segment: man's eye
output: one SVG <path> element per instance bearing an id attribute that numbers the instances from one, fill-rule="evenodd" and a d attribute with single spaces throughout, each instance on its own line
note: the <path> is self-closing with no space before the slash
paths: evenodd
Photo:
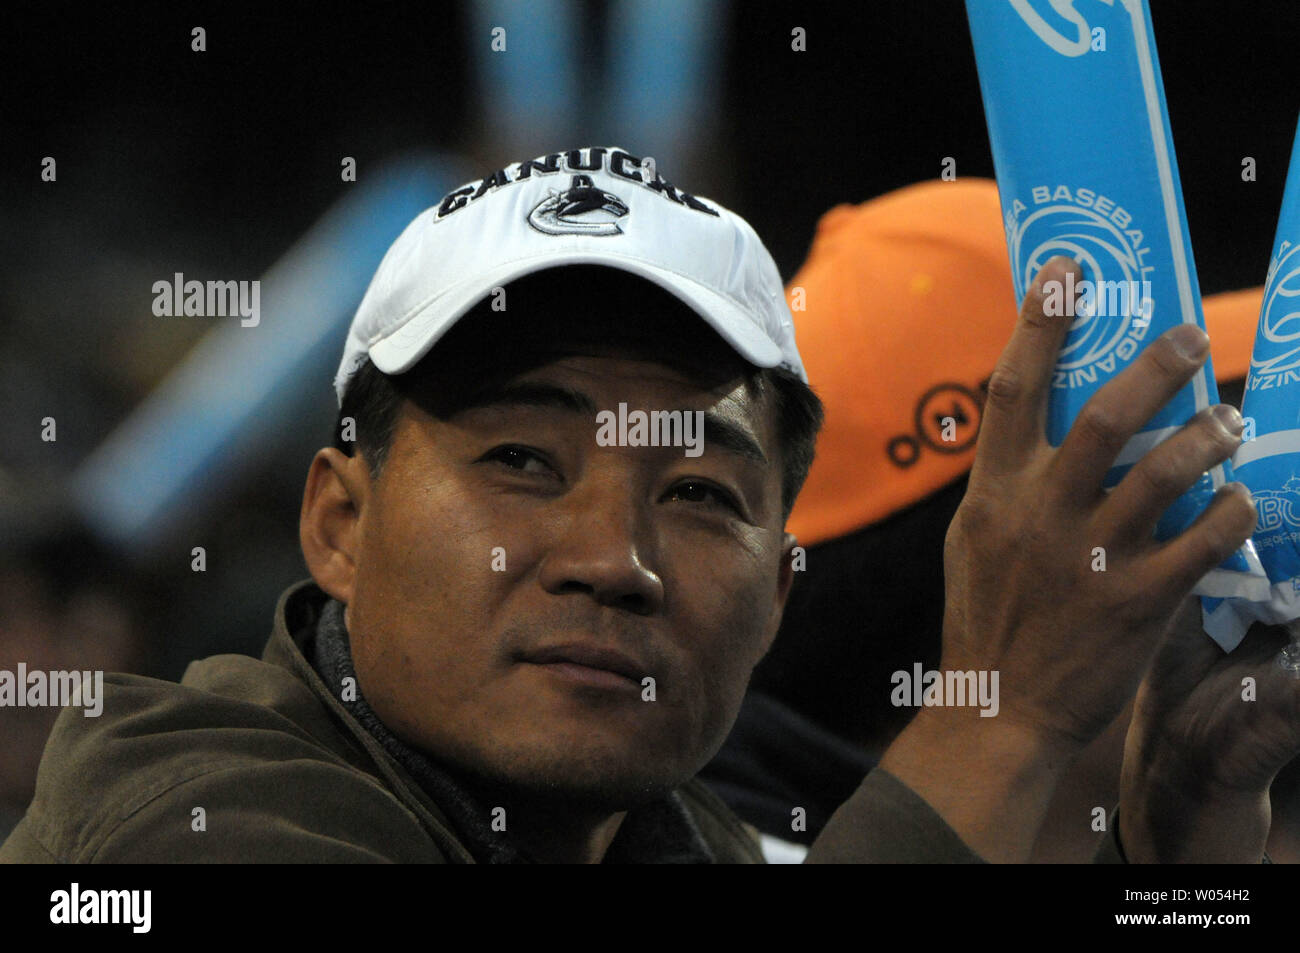
<path id="1" fill-rule="evenodd" d="M 681 499 L 687 502 L 698 503 L 710 503 L 722 505 L 739 512 L 739 508 L 731 494 L 711 484 L 699 481 L 682 481 L 669 490 L 669 496 Z"/>
<path id="2" fill-rule="evenodd" d="M 551 469 L 543 456 L 536 452 L 527 448 L 515 445 L 508 445 L 496 448 L 484 455 L 481 459 L 496 461 L 511 469 L 529 473 L 543 473 Z"/>

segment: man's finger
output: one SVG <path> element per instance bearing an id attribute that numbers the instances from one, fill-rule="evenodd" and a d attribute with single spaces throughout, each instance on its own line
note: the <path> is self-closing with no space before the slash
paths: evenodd
<path id="1" fill-rule="evenodd" d="M 1082 270 L 1071 258 L 1058 256 L 1048 261 L 1038 274 L 1023 302 L 1013 335 L 1000 357 L 989 383 L 974 468 L 998 473 L 1013 471 L 1035 450 L 1046 443 L 1047 398 L 1058 353 L 1070 323 L 1070 317 L 1044 315 L 1045 286 L 1052 282 L 1064 283 L 1067 272 L 1072 271 L 1077 279 L 1082 277 Z"/>
<path id="2" fill-rule="evenodd" d="M 1143 561 L 1138 570 L 1151 580 L 1152 604 L 1158 604 L 1168 598 L 1181 599 L 1192 590 L 1198 580 L 1234 552 L 1254 531 L 1258 515 L 1248 489 L 1240 483 L 1230 483 L 1221 487 L 1208 507 L 1188 529 L 1166 543 Z"/>
<path id="3" fill-rule="evenodd" d="M 1150 539 L 1159 520 L 1168 507 L 1211 468 L 1227 459 L 1240 444 L 1243 422 L 1239 413 L 1229 405 L 1220 404 L 1202 411 L 1174 435 L 1150 451 L 1129 471 L 1103 504 L 1102 518 L 1118 537 L 1134 541 Z"/>
<path id="4" fill-rule="evenodd" d="M 1131 365 L 1100 389 L 1086 402 L 1061 445 L 1053 465 L 1060 478 L 1059 486 L 1069 499 L 1090 499 L 1100 493 L 1105 475 L 1128 442 L 1193 376 L 1209 354 L 1209 340 L 1205 332 L 1195 325 L 1182 324 L 1165 333 L 1141 352 Z"/>
<path id="5" fill-rule="evenodd" d="M 1198 596 L 1188 595 L 1182 601 L 1171 619 L 1166 634 L 1153 659 L 1145 681 L 1145 689 L 1151 699 L 1158 700 L 1161 705 L 1172 704 L 1185 699 L 1191 692 L 1225 656 L 1223 652 L 1204 631 L 1201 600 Z"/>

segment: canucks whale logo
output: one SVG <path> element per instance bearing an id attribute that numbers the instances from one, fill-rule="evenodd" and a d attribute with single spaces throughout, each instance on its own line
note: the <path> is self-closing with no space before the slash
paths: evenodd
<path id="1" fill-rule="evenodd" d="M 1264 295 L 1259 331 L 1251 361 L 1251 377 L 1258 379 L 1300 368 L 1300 253 L 1300 245 L 1284 241 L 1279 248 L 1278 257 L 1271 270 Z"/>
<path id="2" fill-rule="evenodd" d="M 620 199 L 611 193 L 595 187 L 589 175 L 573 175 L 569 189 L 551 195 L 536 206 L 529 214 L 528 221 L 537 230 L 551 235 L 572 234 L 611 235 L 623 232 L 616 220 L 628 214 L 628 206 Z"/>
<path id="3" fill-rule="evenodd" d="M 1018 300 L 1022 300 L 1037 273 L 1050 258 L 1059 254 L 1071 257 L 1083 267 L 1084 279 L 1101 288 L 1107 282 L 1124 282 L 1126 288 L 1135 286 L 1142 270 L 1138 252 L 1126 231 L 1095 210 L 1068 201 L 1041 205 L 1009 227 L 1009 244 Z M 1126 361 L 1137 351 L 1138 341 L 1147 333 L 1144 323 L 1138 322 L 1139 333 L 1134 333 L 1134 318 L 1142 316 L 1138 308 L 1090 308 L 1075 312 L 1064 346 L 1058 357 L 1056 387 L 1095 382 L 1097 369 L 1109 374 L 1116 370 L 1116 356 Z M 1069 190 L 1062 185 L 1056 191 L 1068 196 Z M 1086 190 L 1079 189 L 1076 194 L 1083 196 Z"/>

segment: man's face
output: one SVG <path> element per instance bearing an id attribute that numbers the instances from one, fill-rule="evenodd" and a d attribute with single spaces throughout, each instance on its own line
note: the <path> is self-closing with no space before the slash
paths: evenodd
<path id="1" fill-rule="evenodd" d="M 705 386 L 675 369 L 621 352 L 587 351 L 521 373 L 470 406 L 442 419 L 404 400 L 384 469 L 369 488 L 359 515 L 354 584 L 347 617 L 360 686 L 380 718 L 404 740 L 462 769 L 497 782 L 623 806 L 653 797 L 693 776 L 721 745 L 736 716 L 750 674 L 775 635 L 791 574 L 781 512 L 781 463 L 771 405 L 739 378 Z M 597 441 L 597 411 L 617 411 L 621 402 L 631 411 L 704 410 L 703 454 L 687 457 L 683 447 L 601 446 Z"/>

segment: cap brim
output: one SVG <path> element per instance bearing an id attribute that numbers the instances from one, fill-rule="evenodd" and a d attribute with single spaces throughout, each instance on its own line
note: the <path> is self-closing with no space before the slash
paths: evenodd
<path id="1" fill-rule="evenodd" d="M 381 372 L 395 376 L 412 368 L 462 316 L 496 289 L 526 275 L 571 265 L 604 265 L 651 281 L 687 305 L 750 363 L 765 368 L 778 366 L 783 358 L 779 346 L 765 335 L 752 316 L 746 314 L 734 301 L 682 275 L 641 260 L 606 252 L 559 252 L 508 262 L 476 276 L 473 281 L 451 286 L 418 308 L 410 318 L 368 348 L 370 359 Z"/>

